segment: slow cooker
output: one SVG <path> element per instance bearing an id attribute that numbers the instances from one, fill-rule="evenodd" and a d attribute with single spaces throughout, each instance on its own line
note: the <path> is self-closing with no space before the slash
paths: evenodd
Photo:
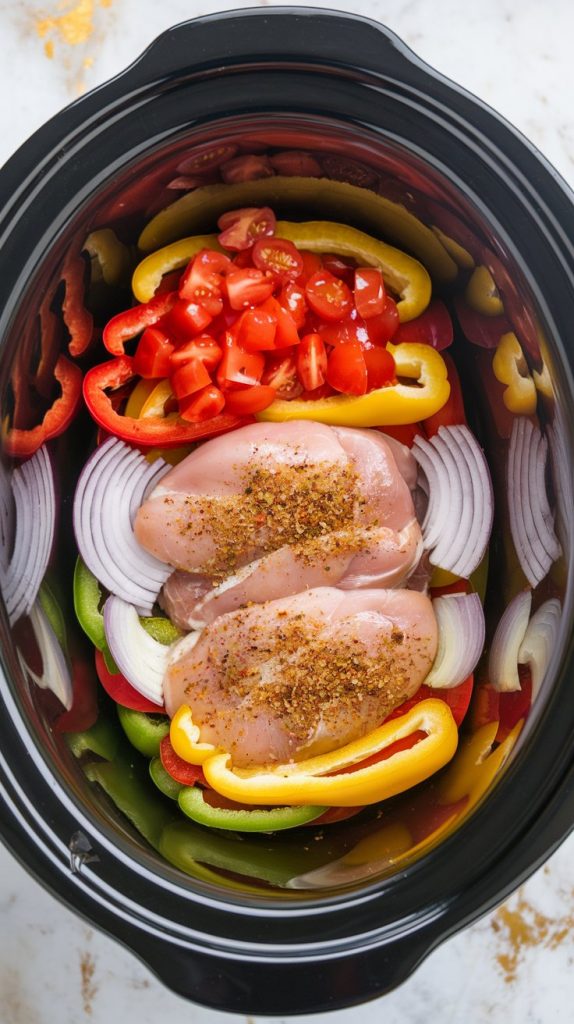
<path id="1" fill-rule="evenodd" d="M 550 575 L 560 613 L 544 679 L 527 721 L 506 747 L 476 746 L 471 719 L 454 760 L 423 792 L 396 797 L 391 806 L 321 829 L 246 838 L 215 833 L 176 818 L 135 759 L 129 763 L 129 786 L 113 786 L 113 760 L 70 740 L 49 682 L 60 658 L 38 640 L 38 623 L 17 611 L 12 589 L 1 614 L 1 834 L 9 849 L 58 899 L 136 953 L 172 990 L 200 1004 L 245 1014 L 290 1014 L 346 1007 L 379 996 L 402 982 L 439 943 L 496 905 L 538 868 L 570 831 L 574 819 L 573 704 L 572 468 L 573 436 L 574 208 L 568 188 L 529 143 L 491 110 L 427 66 L 387 29 L 367 19 L 313 9 L 275 8 L 221 14 L 181 24 L 160 36 L 133 66 L 51 119 L 10 160 L 0 173 L 0 318 L 2 422 L 5 442 L 18 416 L 40 422 L 48 399 L 27 384 L 38 377 L 46 333 L 64 350 L 80 327 L 70 311 L 75 286 L 90 307 L 96 333 L 128 293 L 94 275 L 85 240 L 95 231 L 112 228 L 133 257 L 140 232 L 160 211 L 193 188 L 194 173 L 215 151 L 229 156 L 305 152 L 319 165 L 322 185 L 278 200 L 296 220 L 318 214 L 381 233 L 428 265 L 436 293 L 455 306 L 461 285 L 478 265 L 489 274 L 524 357 L 518 373 L 536 382 L 538 407 L 550 452 L 545 477 L 562 553 Z M 74 482 L 90 441 L 88 418 L 82 412 L 71 429 L 49 442 L 56 513 L 54 550 L 44 557 L 63 611 L 69 644 L 83 650 L 71 610 L 70 584 L 75 553 L 70 510 Z M 469 342 L 459 321 L 457 343 L 465 389 L 482 442 L 503 491 L 509 438 L 495 429 L 504 387 L 490 394 L 484 373 L 484 348 Z M 501 540 L 490 559 L 486 620 L 495 619 L 512 589 L 512 559 Z M 7 579 L 15 528 L 11 485 L 15 461 L 5 450 L 2 461 L 2 566 Z M 41 519 L 47 497 L 40 491 L 32 518 Z M 102 702 L 99 714 L 112 722 L 114 709 Z M 197 210 L 196 230 L 213 228 Z M 83 368 L 95 357 L 79 356 Z"/>

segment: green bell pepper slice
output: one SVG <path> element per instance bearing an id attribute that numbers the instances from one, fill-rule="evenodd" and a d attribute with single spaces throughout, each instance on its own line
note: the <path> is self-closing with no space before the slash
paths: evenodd
<path id="1" fill-rule="evenodd" d="M 320 806 L 287 806 L 254 810 L 243 809 L 239 810 L 212 806 L 205 801 L 202 789 L 196 786 L 187 786 L 179 794 L 178 801 L 180 809 L 190 818 L 200 824 L 208 827 L 241 832 L 263 832 L 267 833 L 294 828 L 312 821 L 324 814 L 327 808 Z"/>
<path id="2" fill-rule="evenodd" d="M 174 779 L 166 770 L 163 766 L 160 756 L 154 756 L 150 762 L 149 767 L 150 777 L 161 792 L 170 799 L 177 801 L 180 792 L 186 787 Z"/>
<path id="3" fill-rule="evenodd" d="M 94 725 L 86 731 L 66 734 L 66 741 L 71 751 L 77 759 L 87 752 L 92 752 L 108 761 L 112 761 L 116 755 L 118 748 L 120 735 L 117 729 L 108 719 L 100 715 Z"/>
<path id="4" fill-rule="evenodd" d="M 119 671 L 109 651 L 104 628 L 104 619 L 100 607 L 102 600 L 102 591 L 99 582 L 80 557 L 78 556 L 74 570 L 73 589 L 74 609 L 80 626 L 97 649 L 102 652 L 108 671 L 116 675 Z"/>
<path id="5" fill-rule="evenodd" d="M 128 740 L 137 751 L 147 758 L 152 758 L 158 755 L 161 741 L 169 732 L 170 725 L 169 718 L 164 715 L 140 712 L 117 705 L 117 711 L 120 723 Z"/>
<path id="6" fill-rule="evenodd" d="M 173 811 L 159 796 L 155 796 L 142 774 L 138 759 L 131 759 L 123 753 L 112 761 L 93 763 L 86 766 L 84 770 L 89 781 L 98 783 L 137 830 L 154 848 L 159 849 L 162 831 L 173 819 Z"/>

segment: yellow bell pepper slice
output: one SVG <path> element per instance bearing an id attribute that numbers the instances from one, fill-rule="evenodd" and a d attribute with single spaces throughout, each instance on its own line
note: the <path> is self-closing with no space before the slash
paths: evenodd
<path id="1" fill-rule="evenodd" d="M 118 239 L 114 231 L 109 228 L 93 230 L 86 238 L 83 248 L 87 251 L 91 258 L 96 260 L 102 277 L 106 284 L 114 286 L 121 285 L 128 280 L 131 261 L 130 251 L 127 246 Z"/>
<path id="2" fill-rule="evenodd" d="M 476 268 L 470 278 L 465 291 L 465 297 L 469 305 L 478 312 L 486 316 L 499 316 L 504 314 L 504 306 L 496 287 L 493 277 L 486 266 L 481 265 Z"/>
<path id="3" fill-rule="evenodd" d="M 468 270 L 474 268 L 476 262 L 470 252 L 451 237 L 447 235 L 436 225 L 432 225 L 432 230 L 441 243 L 457 265 L 463 269 Z"/>
<path id="4" fill-rule="evenodd" d="M 449 283 L 457 277 L 458 267 L 434 233 L 403 205 L 361 187 L 324 178 L 291 177 L 277 176 L 235 184 L 212 184 L 193 190 L 157 214 L 142 231 L 138 244 L 142 251 L 151 252 L 186 234 L 213 230 L 218 217 L 224 212 L 238 208 L 265 205 L 282 212 L 308 210 L 315 216 L 329 218 L 335 215 L 411 251 L 423 264 L 437 283 Z"/>
<path id="5" fill-rule="evenodd" d="M 154 296 L 161 282 L 163 276 L 178 269 L 185 267 L 194 256 L 203 249 L 209 249 L 217 251 L 222 251 L 216 234 L 207 234 L 184 238 L 165 247 L 151 254 L 139 263 L 132 276 L 132 290 L 135 297 L 140 303 L 146 303 Z"/>
<path id="6" fill-rule="evenodd" d="M 275 806 L 321 804 L 332 806 L 357 806 L 384 800 L 416 785 L 429 777 L 450 761 L 457 747 L 458 731 L 449 707 L 442 700 L 430 699 L 419 703 L 404 715 L 381 726 L 362 738 L 331 752 L 301 761 L 278 765 L 262 765 L 249 769 L 233 768 L 230 754 L 200 742 L 200 730 L 193 722 L 190 708 L 181 707 L 172 721 L 170 738 L 176 752 L 190 763 L 201 764 L 208 783 L 220 794 L 241 803 Z M 427 734 L 410 749 L 395 753 L 387 759 L 361 768 L 360 762 L 382 751 L 398 740 L 407 737 L 421 729 Z M 330 774 L 356 765 L 356 770 L 336 775 Z"/>
<path id="7" fill-rule="evenodd" d="M 302 223 L 278 221 L 275 236 L 291 241 L 298 249 L 319 253 L 330 253 L 355 259 L 360 265 L 374 266 L 381 270 L 386 286 L 401 297 L 397 305 L 400 321 L 409 321 L 424 312 L 431 298 L 431 283 L 429 274 L 421 263 L 400 250 L 384 243 L 363 232 L 344 224 L 328 221 L 310 221 Z"/>
<path id="8" fill-rule="evenodd" d="M 332 425 L 367 427 L 411 424 L 430 417 L 440 410 L 448 400 L 450 389 L 446 365 L 440 353 L 428 345 L 402 343 L 395 346 L 390 343 L 386 347 L 395 360 L 397 377 L 412 379 L 415 386 L 401 382 L 389 387 L 377 389 L 359 397 L 339 395 L 312 401 L 290 400 L 276 400 L 256 417 L 259 421 L 280 422 L 290 420 L 313 420 Z"/>
<path id="9" fill-rule="evenodd" d="M 498 381 L 507 385 L 503 395 L 503 401 L 506 407 L 510 412 L 520 415 L 532 415 L 536 410 L 537 399 L 535 384 L 530 373 L 520 344 L 516 336 L 512 331 L 501 337 L 494 356 L 492 365 L 494 374 Z"/>

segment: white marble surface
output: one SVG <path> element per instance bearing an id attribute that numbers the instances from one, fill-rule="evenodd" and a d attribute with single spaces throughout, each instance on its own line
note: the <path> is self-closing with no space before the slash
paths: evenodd
<path id="1" fill-rule="evenodd" d="M 329 1015 L 329 1022 L 347 1024 L 385 1019 L 386 1024 L 477 1024 L 500 1019 L 509 1024 L 555 1024 L 573 1021 L 574 845 L 573 836 L 507 905 L 440 947 L 400 990 L 365 1007 Z M 481 0 L 473 4 L 452 0 L 339 0 L 336 6 L 386 22 L 431 64 L 487 101 L 530 137 L 570 183 L 574 184 L 574 65 L 572 57 L 574 7 L 569 0 Z M 230 1024 L 238 1018 L 189 1005 L 165 990 L 133 956 L 74 917 L 32 881 L 4 850 L 0 850 L 0 1024 L 107 1024 L 121 1019 L 125 1024 L 151 1024 L 159 1019 L 174 1024 Z M 179 0 L 0 0 L 0 37 L 2 41 L 0 163 L 43 121 L 84 90 L 96 85 L 128 64 L 160 31 L 185 18 L 227 9 L 227 2 Z M 310 1019 L 320 1024 L 327 1015 Z"/>

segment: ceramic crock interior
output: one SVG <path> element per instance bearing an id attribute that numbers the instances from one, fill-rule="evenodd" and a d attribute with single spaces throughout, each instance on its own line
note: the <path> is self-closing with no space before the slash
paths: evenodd
<path id="1" fill-rule="evenodd" d="M 415 155 L 368 131 L 321 118 L 282 117 L 270 125 L 264 118 L 236 119 L 177 136 L 112 177 L 93 194 L 64 230 L 32 279 L 5 343 L 2 425 L 28 426 L 40 418 L 42 398 L 31 387 L 42 350 L 42 332 L 51 331 L 59 347 L 69 340 L 64 314 L 66 266 L 81 267 L 80 299 L 92 311 L 98 337 L 107 318 L 130 302 L 129 289 L 105 284 L 97 258 L 90 258 L 83 245 L 94 228 L 111 227 L 130 249 L 136 263 L 138 234 L 154 214 L 190 190 L 193 160 L 220 147 L 229 147 L 229 154 L 267 154 L 299 149 L 314 154 L 326 179 L 319 208 L 306 202 L 304 189 L 296 206 L 279 203 L 278 214 L 294 219 L 327 218 L 382 235 L 374 220 L 374 196 L 391 200 L 384 238 L 423 260 L 432 274 L 434 291 L 452 308 L 456 331 L 452 353 L 463 381 L 468 418 L 489 456 L 498 509 L 490 556 L 486 608 L 489 638 L 509 601 L 525 583 L 509 533 L 505 489 L 510 417 L 502 402 L 503 384 L 492 384 L 492 351 L 468 343 L 455 313 L 455 301 L 463 294 L 473 268 L 480 265 L 489 269 L 525 356 L 524 373 L 536 374 L 538 421 L 549 441 L 546 484 L 563 552 L 538 590 L 537 602 L 553 597 L 564 603 L 571 553 L 568 529 L 571 487 L 559 381 L 554 370 L 552 349 L 545 342 L 545 325 L 520 268 L 483 213 L 455 183 L 423 163 Z M 163 872 L 167 855 L 185 886 L 193 876 L 222 889 L 278 897 L 331 894 L 339 887 L 358 887 L 399 871 L 426 853 L 461 824 L 501 774 L 543 708 L 563 643 L 560 635 L 552 664 L 521 736 L 516 729 L 503 747 L 482 749 L 482 764 L 469 770 L 468 751 L 476 740 L 479 718 L 475 710 L 481 686 L 475 685 L 475 706 L 463 724 L 459 751 L 450 765 L 428 783 L 352 819 L 320 829 L 309 826 L 289 834 L 239 839 L 232 834 L 212 833 L 184 819 L 148 778 L 146 764 L 134 755 L 135 772 L 154 807 L 161 802 L 169 842 L 159 835 L 156 870 Z M 86 778 L 86 768 L 99 759 L 88 751 L 78 760 L 70 751 L 66 735 L 57 728 L 62 708 L 49 689 L 40 689 L 33 679 L 42 678 L 30 622 L 23 618 L 12 630 L 13 644 L 7 655 L 14 685 L 49 770 L 58 776 L 97 824 L 105 820 L 136 858 L 150 855 L 150 844 L 100 785 Z M 74 482 L 96 435 L 90 420 L 83 413 L 68 433 L 50 445 L 56 469 L 59 509 L 56 545 L 48 577 L 63 611 L 69 636 L 88 665 L 92 649 L 75 624 L 71 601 L 71 583 L 75 553 L 70 511 Z M 361 202 L 330 193 L 329 179 L 363 189 Z M 100 714 L 114 722 L 116 709 L 102 697 Z M 99 340 L 82 365 L 105 358 Z M 19 397 L 14 392 L 15 371 L 27 384 Z M 194 227 L 199 231 L 215 227 L 199 214 Z M 4 535 L 4 562 L 9 558 L 10 536 Z"/>

